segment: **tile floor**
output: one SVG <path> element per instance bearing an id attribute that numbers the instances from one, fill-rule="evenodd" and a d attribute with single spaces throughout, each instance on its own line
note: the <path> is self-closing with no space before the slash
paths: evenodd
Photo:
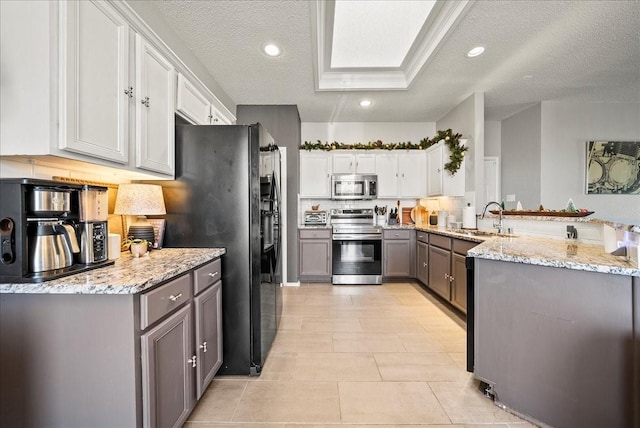
<path id="1" fill-rule="evenodd" d="M 390 283 L 379 286 L 333 286 L 329 284 L 303 284 L 299 287 L 285 287 L 283 316 L 280 329 L 260 377 L 221 376 L 216 377 L 184 426 L 190 428 L 239 428 L 327 428 L 340 425 L 362 428 L 432 427 L 480 427 L 525 428 L 533 426 L 496 406 L 479 391 L 478 384 L 466 370 L 466 334 L 464 321 L 415 283 Z"/>

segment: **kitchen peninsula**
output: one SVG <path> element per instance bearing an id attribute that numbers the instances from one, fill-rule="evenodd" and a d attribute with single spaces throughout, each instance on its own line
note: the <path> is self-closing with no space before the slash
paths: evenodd
<path id="1" fill-rule="evenodd" d="M 111 266 L 43 283 L 0 284 L 0 419 L 9 426 L 125 426 L 132 427 L 181 425 L 222 363 L 221 304 L 222 257 L 227 251 L 222 248 L 165 248 L 135 259 L 126 252 Z"/>
<path id="2" fill-rule="evenodd" d="M 556 427 L 625 427 L 638 426 L 640 415 L 640 270 L 622 257 L 610 255 L 599 245 L 582 244 L 570 241 L 535 238 L 503 238 L 497 237 L 469 250 L 469 256 L 475 258 L 474 271 L 475 377 L 488 384 L 487 392 L 493 395 L 496 402 L 527 418 Z"/>

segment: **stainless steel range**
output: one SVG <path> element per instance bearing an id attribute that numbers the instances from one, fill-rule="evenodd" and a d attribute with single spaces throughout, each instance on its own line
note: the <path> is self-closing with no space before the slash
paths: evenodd
<path id="1" fill-rule="evenodd" d="M 330 216 L 332 228 L 332 284 L 382 284 L 382 227 L 374 225 L 374 214 L 372 209 L 332 209 Z"/>

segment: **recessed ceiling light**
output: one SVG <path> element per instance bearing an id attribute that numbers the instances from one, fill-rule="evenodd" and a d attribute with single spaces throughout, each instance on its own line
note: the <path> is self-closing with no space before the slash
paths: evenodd
<path id="1" fill-rule="evenodd" d="M 468 51 L 466 55 L 471 58 L 476 57 L 482 54 L 485 50 L 485 48 L 481 46 L 477 46 Z"/>
<path id="2" fill-rule="evenodd" d="M 269 44 L 265 44 L 263 48 L 265 53 L 270 56 L 275 57 L 280 55 L 281 53 L 281 49 L 276 45 L 272 43 L 267 43 Z"/>
<path id="3" fill-rule="evenodd" d="M 371 106 L 372 104 L 372 102 L 370 100 L 366 99 L 362 100 L 359 103 L 361 107 L 366 108 Z"/>

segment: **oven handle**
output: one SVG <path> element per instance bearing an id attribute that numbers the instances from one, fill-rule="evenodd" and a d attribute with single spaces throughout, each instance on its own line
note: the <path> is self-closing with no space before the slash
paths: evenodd
<path id="1" fill-rule="evenodd" d="M 332 241 L 340 241 L 338 240 L 347 241 L 373 240 L 382 240 L 382 234 L 332 234 Z"/>

